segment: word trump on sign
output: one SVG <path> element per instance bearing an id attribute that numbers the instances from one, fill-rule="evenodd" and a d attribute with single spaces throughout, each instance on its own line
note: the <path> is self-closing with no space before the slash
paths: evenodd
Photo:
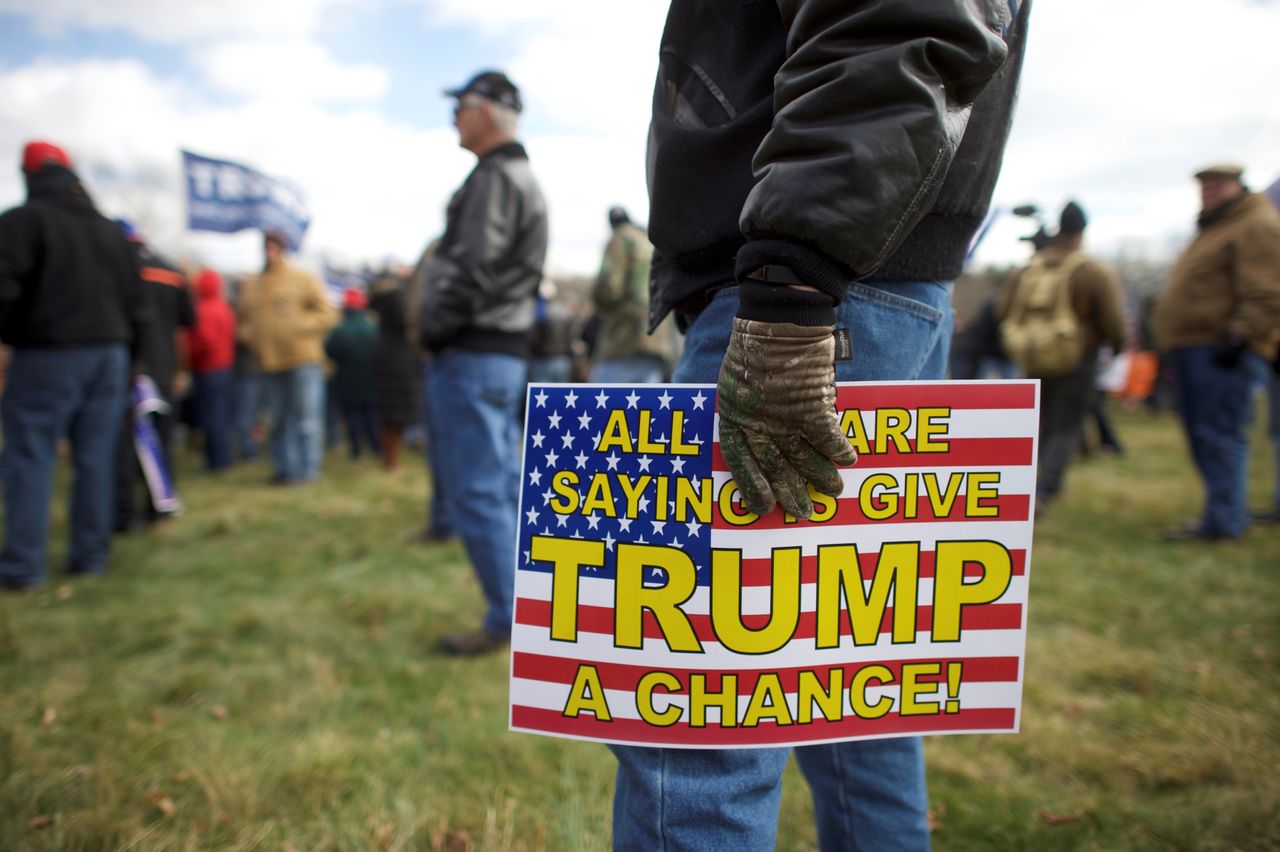
<path id="1" fill-rule="evenodd" d="M 510 723 L 514 730 L 609 742 L 696 748 L 789 745 L 912 734 L 1017 731 L 1020 710 L 1035 472 L 1038 390 L 1036 382 L 841 384 L 836 397 L 841 426 L 859 456 L 858 465 L 843 470 L 844 491 L 837 499 L 813 492 L 815 514 L 803 521 L 777 510 L 760 517 L 744 508 L 718 448 L 713 386 L 531 386 L 528 404 L 512 648 Z"/>

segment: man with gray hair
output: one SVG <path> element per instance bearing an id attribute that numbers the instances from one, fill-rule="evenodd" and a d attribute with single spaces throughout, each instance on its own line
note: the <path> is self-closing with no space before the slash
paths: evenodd
<path id="1" fill-rule="evenodd" d="M 508 645 L 511 628 L 519 483 L 519 415 L 527 381 L 528 342 L 547 243 L 547 208 L 523 147 L 516 139 L 522 103 L 518 88 L 500 71 L 481 71 L 462 87 L 444 92 L 455 100 L 454 119 L 461 146 L 477 156 L 478 163 L 447 206 L 445 233 L 427 265 L 420 309 L 419 340 L 431 353 L 429 384 L 433 404 L 448 405 L 447 427 L 439 430 L 441 468 L 456 524 L 486 598 L 487 610 L 481 629 L 445 636 L 441 647 L 450 654 L 471 655 L 496 651 Z"/>
<path id="2" fill-rule="evenodd" d="M 1252 417 L 1255 384 L 1262 380 L 1267 361 L 1275 358 L 1280 330 L 1280 217 L 1267 198 L 1246 188 L 1242 165 L 1220 162 L 1195 172 L 1202 203 L 1195 236 L 1174 265 L 1152 319 L 1158 345 L 1171 362 L 1179 400 L 1179 412 L 1195 465 L 1204 485 L 1205 499 L 1202 515 L 1190 524 L 1166 531 L 1164 538 L 1173 541 L 1210 541 L 1240 538 L 1251 522 L 1247 508 L 1248 430 Z"/>

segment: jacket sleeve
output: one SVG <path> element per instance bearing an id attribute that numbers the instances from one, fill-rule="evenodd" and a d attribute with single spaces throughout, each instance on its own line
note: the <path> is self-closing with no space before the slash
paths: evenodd
<path id="1" fill-rule="evenodd" d="M 1230 322 L 1229 331 L 1252 344 L 1260 351 L 1272 352 L 1280 322 L 1280 226 L 1273 218 L 1269 217 L 1242 230 L 1234 245 L 1234 278 L 1236 289 L 1236 307 Z"/>
<path id="2" fill-rule="evenodd" d="M 475 169 L 461 191 L 456 219 L 450 222 L 451 238 L 427 263 L 425 287 L 419 313 L 421 342 L 429 346 L 447 341 L 466 328 L 480 311 L 499 296 L 499 286 L 494 267 L 507 255 L 516 239 L 521 200 L 511 180 L 496 167 Z"/>
<path id="3" fill-rule="evenodd" d="M 741 212 L 740 225 L 749 242 L 738 252 L 739 275 L 771 262 L 789 266 L 801 277 L 839 300 L 847 278 L 866 276 L 891 254 L 931 205 L 962 138 L 972 103 L 999 69 L 1008 51 L 1001 34 L 1011 18 L 1007 0 L 898 0 L 894 2 L 852 2 L 848 0 L 776 0 L 787 33 L 786 58 L 775 80 L 774 121 L 753 159 L 754 186 Z"/>

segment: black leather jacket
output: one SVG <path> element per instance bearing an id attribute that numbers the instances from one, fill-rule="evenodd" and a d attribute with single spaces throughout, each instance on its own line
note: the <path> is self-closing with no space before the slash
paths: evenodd
<path id="1" fill-rule="evenodd" d="M 696 303 L 707 293 L 767 265 L 783 266 L 839 302 L 849 281 L 873 275 L 882 280 L 939 280 L 958 275 L 969 241 L 987 211 L 1010 125 L 1030 0 L 967 0 L 672 0 L 663 38 L 649 141 L 650 234 L 656 249 L 651 286 L 651 328 L 675 306 Z"/>
<path id="2" fill-rule="evenodd" d="M 526 357 L 529 333 L 534 320 L 536 291 L 541 281 L 548 234 L 546 205 L 522 145 L 511 142 L 485 154 L 449 203 L 445 233 L 426 267 L 424 290 L 420 306 L 419 343 L 435 352 L 452 346 L 475 351 L 497 352 Z"/>

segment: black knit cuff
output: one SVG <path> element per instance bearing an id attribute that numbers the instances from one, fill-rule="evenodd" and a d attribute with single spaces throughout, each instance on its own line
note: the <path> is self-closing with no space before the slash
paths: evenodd
<path id="1" fill-rule="evenodd" d="M 775 265 L 789 268 L 800 281 L 821 291 L 831 298 L 837 306 L 842 302 L 851 274 L 837 263 L 822 253 L 798 243 L 765 234 L 748 235 L 748 242 L 740 248 L 736 256 L 735 273 L 739 282 L 743 282 L 755 271 L 766 265 Z"/>
<path id="2" fill-rule="evenodd" d="M 824 293 L 796 289 L 785 285 L 773 284 L 747 279 L 739 287 L 740 305 L 737 314 L 740 319 L 769 322 L 785 322 L 805 326 L 833 326 L 835 322 L 835 311 L 831 298 Z"/>

